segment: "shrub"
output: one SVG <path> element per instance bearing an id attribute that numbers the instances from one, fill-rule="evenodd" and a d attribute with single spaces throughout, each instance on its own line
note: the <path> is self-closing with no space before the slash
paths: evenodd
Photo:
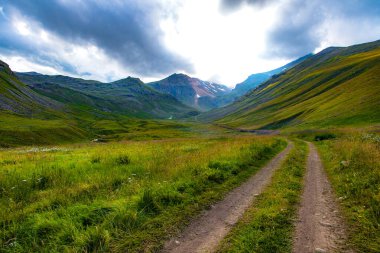
<path id="1" fill-rule="evenodd" d="M 32 181 L 32 188 L 38 190 L 44 190 L 48 188 L 51 184 L 51 179 L 49 177 L 45 176 L 41 176 Z"/>
<path id="2" fill-rule="evenodd" d="M 125 230 L 131 230 L 138 227 L 141 223 L 142 222 L 140 218 L 139 220 L 140 215 L 139 217 L 138 213 L 129 211 L 128 211 L 119 212 L 114 218 L 113 216 L 112 225 L 116 227 Z"/>
<path id="3" fill-rule="evenodd" d="M 183 202 L 183 197 L 179 193 L 172 191 L 168 190 L 166 191 L 161 193 L 157 195 L 159 203 L 165 206 L 175 205 L 179 204 Z"/>
<path id="4" fill-rule="evenodd" d="M 91 162 L 92 164 L 99 163 L 101 162 L 101 158 L 99 156 L 95 156 L 91 158 Z"/>
<path id="5" fill-rule="evenodd" d="M 94 209 L 85 214 L 83 214 L 80 218 L 82 225 L 86 227 L 89 226 L 102 223 L 102 222 L 106 217 L 109 213 L 113 211 L 113 208 L 107 207 L 98 207 Z"/>
<path id="6" fill-rule="evenodd" d="M 212 173 L 208 175 L 207 179 L 212 182 L 219 183 L 219 184 L 224 182 L 226 180 L 226 176 L 220 171 L 216 171 L 212 172 Z"/>
<path id="7" fill-rule="evenodd" d="M 321 141 L 325 140 L 334 139 L 336 138 L 336 135 L 335 134 L 327 133 L 323 133 L 325 134 L 320 134 L 315 136 L 314 140 L 317 141 Z"/>
<path id="8" fill-rule="evenodd" d="M 106 251 L 107 246 L 106 246 L 110 240 L 110 236 L 108 231 L 97 227 L 94 229 L 89 230 L 85 246 L 86 252 L 102 252 Z"/>
<path id="9" fill-rule="evenodd" d="M 209 168 L 215 169 L 223 171 L 228 171 L 232 170 L 234 166 L 231 163 L 218 161 L 210 161 L 208 165 Z"/>
<path id="10" fill-rule="evenodd" d="M 147 189 L 148 190 L 145 190 L 142 196 L 138 202 L 137 206 L 139 211 L 142 211 L 148 214 L 155 214 L 159 213 L 160 209 L 158 204 L 151 190 Z"/>
<path id="11" fill-rule="evenodd" d="M 120 165 L 126 165 L 130 164 L 131 160 L 130 162 L 130 159 L 128 155 L 119 155 L 116 159 L 116 163 Z"/>

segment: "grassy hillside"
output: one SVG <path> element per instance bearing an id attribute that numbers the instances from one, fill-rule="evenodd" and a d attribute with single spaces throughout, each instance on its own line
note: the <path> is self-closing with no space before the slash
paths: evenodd
<path id="1" fill-rule="evenodd" d="M 215 120 L 219 123 L 234 127 L 238 127 L 250 129 L 309 128 L 326 128 L 332 126 L 354 126 L 380 124 L 380 41 L 343 48 L 328 48 L 313 56 L 291 69 L 272 78 L 231 105 L 211 112 L 199 118 Z"/>
<path id="2" fill-rule="evenodd" d="M 45 97 L 41 96 L 37 93 L 33 91 L 23 83 L 19 81 L 7 64 L 1 61 L 0 62 L 0 110 L 15 113 L 32 116 L 36 114 L 48 116 L 48 115 L 53 116 L 57 111 L 54 109 L 58 109 L 63 107 L 63 105 Z"/>
<path id="3" fill-rule="evenodd" d="M 161 94 L 144 84 L 139 79 L 129 78 L 109 84 L 61 76 L 46 76 L 35 73 L 19 74 L 24 79 L 28 81 L 30 85 L 25 85 L 11 70 L 6 63 L 0 62 L 0 147 L 10 147 L 24 145 L 43 145 L 89 141 L 95 139 L 102 142 L 114 140 L 129 139 L 154 139 L 183 137 L 191 135 L 189 128 L 194 127 L 189 124 L 178 123 L 167 120 L 152 119 L 152 117 L 161 118 L 186 116 L 195 110 L 182 104 L 172 97 L 167 95 Z M 196 132 L 207 131 L 207 126 L 203 129 L 195 129 Z"/>
<path id="4" fill-rule="evenodd" d="M 21 82 L 17 78 L 6 63 L 0 61 L 0 147 L 5 147 L 19 145 L 44 144 L 79 141 L 85 137 L 85 132 L 79 128 L 75 121 L 69 119 L 66 112 L 68 109 L 65 105 L 35 92 Z"/>
<path id="5" fill-rule="evenodd" d="M 107 83 L 64 76 L 51 76 L 32 73 L 17 73 L 19 78 L 37 92 L 54 99 L 71 105 L 77 108 L 84 107 L 91 110 L 96 110 L 104 112 L 109 112 L 141 118 L 179 118 L 184 117 L 189 113 L 195 111 L 194 109 L 184 105 L 173 97 L 159 92 L 144 84 L 140 79 L 130 77 L 111 83 Z"/>
<path id="6" fill-rule="evenodd" d="M 308 54 L 289 63 L 276 69 L 266 72 L 253 74 L 249 76 L 246 80 L 236 85 L 236 87 L 226 96 L 230 96 L 232 99 L 231 101 L 245 94 L 249 91 L 253 89 L 269 79 L 274 75 L 280 74 L 280 73 L 289 69 L 304 61 L 312 56 L 312 54 Z"/>

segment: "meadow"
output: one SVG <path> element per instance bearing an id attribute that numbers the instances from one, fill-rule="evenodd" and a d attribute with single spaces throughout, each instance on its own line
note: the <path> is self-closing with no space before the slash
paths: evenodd
<path id="1" fill-rule="evenodd" d="M 380 252 L 380 135 L 375 132 L 371 132 L 356 130 L 351 130 L 345 133 L 340 132 L 341 137 L 316 142 L 318 146 L 321 157 L 324 160 L 325 168 L 338 198 L 349 226 L 349 241 L 358 252 Z"/>
<path id="2" fill-rule="evenodd" d="M 153 251 L 159 248 L 165 240 L 184 226 L 190 218 L 220 199 L 230 190 L 249 177 L 287 145 L 282 138 L 232 135 L 228 137 L 219 137 L 138 141 L 123 141 L 119 142 L 63 145 L 55 147 L 31 147 L 0 150 L 1 173 L 0 178 L 0 243 L 2 252 L 84 252 L 103 251 L 120 252 Z"/>

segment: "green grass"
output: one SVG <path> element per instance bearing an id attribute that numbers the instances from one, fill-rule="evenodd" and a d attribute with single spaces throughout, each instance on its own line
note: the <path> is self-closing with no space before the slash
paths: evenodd
<path id="1" fill-rule="evenodd" d="M 184 226 L 189 218 L 222 197 L 230 190 L 249 177 L 277 153 L 285 147 L 285 141 L 268 137 L 250 137 L 201 138 L 146 141 L 130 141 L 114 143 L 82 144 L 43 148 L 22 148 L 0 151 L 0 252 L 95 252 L 104 251 L 121 252 L 154 251 L 160 248 L 164 240 Z"/>
<path id="2" fill-rule="evenodd" d="M 207 113 L 203 117 L 207 120 L 217 119 L 217 123 L 235 127 L 250 129 L 309 129 L 314 128 L 325 129 L 331 127 L 338 127 L 351 126 L 358 127 L 380 124 L 380 63 L 380 41 L 364 45 L 359 45 L 346 48 L 336 49 L 329 53 L 325 51 L 311 57 L 295 67 L 271 79 L 229 106 Z"/>
<path id="3" fill-rule="evenodd" d="M 84 112 L 75 114 L 61 118 L 52 119 L 30 118 L 19 115 L 2 112 L 0 110 L 0 147 L 13 147 L 31 145 L 50 145 L 86 142 L 96 139 L 100 142 L 105 142 L 127 140 L 155 140 L 171 138 L 185 138 L 197 136 L 217 136 L 226 132 L 224 129 L 218 128 L 211 125 L 202 125 L 189 122 L 181 122 L 169 120 L 140 119 L 119 115 L 104 115 L 97 117 Z"/>
<path id="4" fill-rule="evenodd" d="M 259 195 L 252 205 L 246 212 L 243 217 L 222 242 L 219 248 L 218 252 L 258 252 L 262 253 L 283 252 L 291 252 L 292 239 L 294 227 L 293 226 L 293 221 L 296 214 L 297 207 L 302 189 L 302 183 L 306 165 L 307 147 L 304 142 L 296 141 L 296 145 L 282 165 L 280 169 L 276 171 L 269 186 L 264 191 L 261 195 Z"/>
<path id="5" fill-rule="evenodd" d="M 335 140 L 331 140 L 316 142 L 325 165 L 327 173 L 339 199 L 345 216 L 349 226 L 349 241 L 357 250 L 357 252 L 380 252 L 380 134 L 361 132 L 345 135 Z"/>

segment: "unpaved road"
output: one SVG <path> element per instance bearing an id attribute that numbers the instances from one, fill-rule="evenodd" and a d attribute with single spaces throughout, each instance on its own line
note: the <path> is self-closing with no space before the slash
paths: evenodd
<path id="1" fill-rule="evenodd" d="M 304 190 L 301 201 L 301 205 L 298 213 L 298 217 L 293 244 L 293 253 L 334 252 L 353 252 L 345 246 L 346 235 L 344 222 L 339 213 L 339 208 L 334 195 L 330 184 L 325 173 L 317 151 L 314 145 L 309 142 L 309 154 L 307 162 L 307 167 Z"/>
<path id="2" fill-rule="evenodd" d="M 197 218 L 193 220 L 187 228 L 177 237 L 172 239 L 165 244 L 162 252 L 185 253 L 212 252 L 217 248 L 218 244 L 227 234 L 234 224 L 238 221 L 257 195 L 261 193 L 265 186 L 269 183 L 274 171 L 278 168 L 289 152 L 292 148 L 293 144 L 289 143 L 288 147 L 274 158 L 273 157 L 272 161 L 259 171 L 246 182 L 232 191 L 221 201 L 215 204 L 211 209 L 206 211 Z"/>

